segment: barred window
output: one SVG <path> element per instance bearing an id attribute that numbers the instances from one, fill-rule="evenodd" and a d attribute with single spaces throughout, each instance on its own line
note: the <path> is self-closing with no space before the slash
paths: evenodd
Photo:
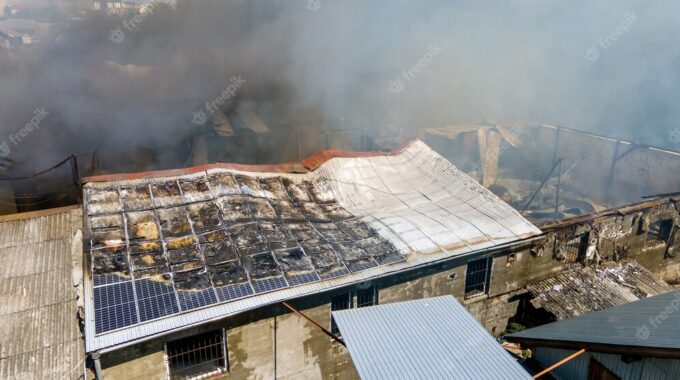
<path id="1" fill-rule="evenodd" d="M 589 242 L 590 233 L 587 232 L 576 236 L 567 241 L 564 247 L 565 262 L 570 263 L 574 263 L 579 261 L 584 258 L 585 255 L 588 248 Z"/>
<path id="2" fill-rule="evenodd" d="M 468 298 L 483 294 L 485 294 L 488 290 L 492 262 L 492 258 L 489 257 L 469 262 L 467 266 L 465 286 L 465 297 Z"/>
<path id="3" fill-rule="evenodd" d="M 673 225 L 673 220 L 667 219 L 668 220 L 663 220 L 652 223 L 649 225 L 649 229 L 647 233 L 647 239 L 645 244 L 645 248 L 652 248 L 667 243 L 670 237 L 671 232 Z"/>
<path id="4" fill-rule="evenodd" d="M 349 293 L 342 294 L 331 298 L 331 311 L 344 310 L 352 308 L 352 292 L 347 292 Z M 339 329 L 331 315 L 331 333 L 338 335 L 339 333 Z"/>
<path id="5" fill-rule="evenodd" d="M 226 352 L 226 347 L 223 330 L 217 330 L 166 343 L 166 351 L 171 379 L 182 379 L 217 371 L 226 371 L 228 366 Z"/>
<path id="6" fill-rule="evenodd" d="M 366 289 L 357 289 L 357 308 L 365 307 L 369 306 L 373 306 L 377 304 L 376 299 L 376 290 L 375 286 L 371 286 Z"/>

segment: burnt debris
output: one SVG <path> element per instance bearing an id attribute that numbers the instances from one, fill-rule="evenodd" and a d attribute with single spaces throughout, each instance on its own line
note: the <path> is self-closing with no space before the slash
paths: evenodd
<path id="1" fill-rule="evenodd" d="M 90 242 L 92 273 L 95 278 L 115 276 L 118 281 L 149 279 L 173 285 L 183 301 L 186 292 L 204 292 L 214 287 L 221 296 L 230 292 L 221 290 L 251 284 L 256 291 L 267 290 L 330 278 L 404 260 L 395 247 L 364 222 L 345 210 L 335 199 L 330 181 L 324 178 L 310 181 L 278 176 L 259 177 L 219 172 L 185 179 L 151 180 L 146 184 L 87 189 L 85 203 Z M 246 295 L 252 292 L 238 288 Z"/>

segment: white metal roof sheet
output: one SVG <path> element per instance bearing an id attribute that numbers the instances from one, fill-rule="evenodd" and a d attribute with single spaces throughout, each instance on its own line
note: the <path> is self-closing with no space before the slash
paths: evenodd
<path id="1" fill-rule="evenodd" d="M 531 379 L 530 375 L 516 362 L 452 295 L 332 312 L 352 358 L 355 368 L 363 380 L 379 379 L 508 379 Z"/>

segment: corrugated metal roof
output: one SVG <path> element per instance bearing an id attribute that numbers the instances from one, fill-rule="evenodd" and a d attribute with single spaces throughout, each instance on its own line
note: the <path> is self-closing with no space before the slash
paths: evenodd
<path id="1" fill-rule="evenodd" d="M 84 346 L 77 319 L 76 293 L 72 281 L 72 242 L 74 230 L 82 225 L 82 214 L 78 208 L 54 214 L 34 217 L 28 219 L 0 222 L 0 378 L 11 379 L 79 378 L 83 374 Z"/>
<path id="2" fill-rule="evenodd" d="M 635 262 L 608 262 L 597 268 L 579 266 L 578 268 L 561 273 L 556 276 L 526 286 L 535 298 L 530 301 L 537 308 L 544 308 L 561 320 L 581 315 L 590 312 L 605 309 L 673 290 L 671 286 L 662 281 L 656 279 L 652 273 Z"/>
<path id="3" fill-rule="evenodd" d="M 333 312 L 333 316 L 339 328 L 356 368 L 362 379 L 531 379 L 530 375 L 516 362 L 453 296 L 437 297 Z"/>
<path id="4" fill-rule="evenodd" d="M 615 307 L 590 313 L 577 317 L 548 324 L 513 334 L 508 336 L 508 340 L 525 341 L 547 341 L 554 345 L 558 342 L 576 342 L 617 346 L 625 346 L 621 349 L 632 352 L 637 348 L 647 348 L 680 350 L 680 331 L 678 324 L 680 313 L 680 290 L 677 290 Z"/>
<path id="5" fill-rule="evenodd" d="M 405 261 L 382 265 L 330 279 L 285 288 L 192 310 L 153 320 L 109 332 L 95 334 L 93 287 L 92 282 L 86 283 L 86 351 L 106 350 L 172 331 L 288 299 L 308 295 L 412 268 L 458 255 L 475 252 L 538 235 L 540 231 L 511 207 L 456 168 L 421 142 L 417 141 L 393 154 L 383 155 L 372 153 L 365 158 L 355 154 L 339 154 L 340 157 L 330 158 L 313 171 L 306 174 L 268 173 L 258 170 L 246 172 L 233 169 L 213 168 L 202 171 L 189 170 L 187 175 L 153 178 L 138 174 L 139 179 L 87 183 L 86 198 L 99 191 L 125 186 L 205 178 L 217 173 L 243 174 L 259 179 L 277 176 L 294 180 L 328 184 L 328 189 L 337 203 L 355 218 L 369 225 L 382 237 L 392 243 L 404 257 Z M 211 187 L 199 197 L 204 201 L 220 198 Z"/>

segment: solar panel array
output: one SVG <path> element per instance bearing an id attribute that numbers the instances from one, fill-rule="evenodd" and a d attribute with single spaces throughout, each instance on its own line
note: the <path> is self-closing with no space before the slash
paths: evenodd
<path id="1" fill-rule="evenodd" d="M 334 197 L 327 180 L 306 181 L 285 177 L 257 177 L 225 172 L 219 172 L 186 178 L 152 181 L 130 185 L 86 188 L 86 223 L 89 235 L 92 280 L 94 288 L 95 332 L 99 334 L 191 310 L 276 290 L 354 273 L 380 265 L 403 261 L 403 257 L 390 242 L 381 237 L 365 223 L 342 208 Z"/>

